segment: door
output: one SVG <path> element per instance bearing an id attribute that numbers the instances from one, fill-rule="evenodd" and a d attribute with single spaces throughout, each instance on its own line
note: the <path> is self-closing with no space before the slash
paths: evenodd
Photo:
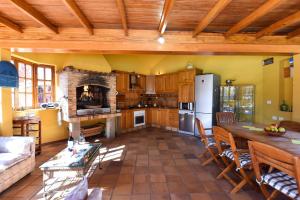
<path id="1" fill-rule="evenodd" d="M 197 113 L 212 113 L 213 103 L 213 75 L 198 75 L 200 76 L 196 76 L 195 84 L 195 88 L 196 110 Z"/>
<path id="2" fill-rule="evenodd" d="M 206 114 L 200 113 L 196 113 L 196 118 L 198 118 L 202 123 L 204 127 L 206 135 L 207 134 L 211 134 L 212 132 L 212 126 L 213 118 L 213 114 Z M 195 126 L 195 136 L 199 136 L 199 132 L 197 126 Z"/>

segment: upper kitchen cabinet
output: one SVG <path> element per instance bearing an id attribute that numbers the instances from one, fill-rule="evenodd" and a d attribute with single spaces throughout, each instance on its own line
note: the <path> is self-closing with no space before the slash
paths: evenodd
<path id="1" fill-rule="evenodd" d="M 183 83 L 179 84 L 178 89 L 178 101 L 181 102 L 194 102 L 195 98 L 194 91 L 194 83 L 192 82 L 188 83 Z"/>
<path id="2" fill-rule="evenodd" d="M 155 89 L 156 93 L 165 93 L 166 85 L 166 79 L 167 75 L 159 75 L 155 76 Z"/>
<path id="3" fill-rule="evenodd" d="M 165 92 L 170 93 L 177 93 L 178 91 L 178 74 L 176 73 L 173 73 L 165 75 Z"/>
<path id="4" fill-rule="evenodd" d="M 138 75 L 137 82 L 137 89 L 140 90 L 143 94 L 146 90 L 146 76 L 144 75 Z"/>
<path id="5" fill-rule="evenodd" d="M 116 88 L 117 92 L 122 93 L 126 93 L 128 91 L 129 87 L 129 74 L 124 72 L 116 72 Z"/>
<path id="6" fill-rule="evenodd" d="M 153 75 L 150 75 L 146 76 L 146 94 L 155 94 L 155 76 Z"/>
<path id="7" fill-rule="evenodd" d="M 199 74 L 202 74 L 202 70 L 197 69 L 193 68 L 194 69 L 188 69 L 178 72 L 178 81 L 181 83 L 186 83 L 191 82 L 193 83 L 195 79 L 195 76 Z"/>

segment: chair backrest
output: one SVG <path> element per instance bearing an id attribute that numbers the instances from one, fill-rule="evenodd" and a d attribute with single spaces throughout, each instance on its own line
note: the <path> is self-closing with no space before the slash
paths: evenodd
<path id="1" fill-rule="evenodd" d="M 231 124 L 235 123 L 235 114 L 232 112 L 217 112 L 216 115 L 217 125 L 226 124 Z"/>
<path id="2" fill-rule="evenodd" d="M 201 121 L 197 118 L 196 119 L 196 125 L 198 129 L 198 130 L 201 140 L 205 145 L 206 147 L 208 144 L 208 139 L 205 133 L 204 127 Z"/>
<path id="3" fill-rule="evenodd" d="M 299 194 L 300 192 L 300 162 L 298 157 L 295 157 L 291 154 L 285 151 L 269 145 L 253 141 L 248 142 L 254 170 L 258 181 L 261 181 L 261 164 L 265 164 L 277 169 L 283 172 L 296 179 L 298 186 Z"/>
<path id="4" fill-rule="evenodd" d="M 300 124 L 299 122 L 291 121 L 285 120 L 287 121 L 281 121 L 279 124 L 280 127 L 283 127 L 287 130 L 291 131 L 300 132 Z"/>
<path id="5" fill-rule="evenodd" d="M 226 130 L 223 128 L 218 126 L 214 126 L 213 129 L 214 136 L 216 141 L 216 145 L 219 153 L 220 155 L 222 153 L 224 149 L 223 148 L 224 144 L 223 146 L 222 143 L 225 144 L 223 143 L 229 144 L 234 156 L 234 160 L 237 161 L 236 164 L 239 169 L 240 165 L 240 162 L 238 162 L 239 160 L 239 154 L 238 154 L 234 138 L 231 133 Z"/>

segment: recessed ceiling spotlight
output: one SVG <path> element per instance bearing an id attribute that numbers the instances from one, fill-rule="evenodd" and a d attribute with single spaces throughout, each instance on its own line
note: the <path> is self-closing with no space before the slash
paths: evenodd
<path id="1" fill-rule="evenodd" d="M 161 35 L 158 39 L 158 41 L 160 44 L 164 44 L 165 42 L 165 38 L 162 36 Z"/>

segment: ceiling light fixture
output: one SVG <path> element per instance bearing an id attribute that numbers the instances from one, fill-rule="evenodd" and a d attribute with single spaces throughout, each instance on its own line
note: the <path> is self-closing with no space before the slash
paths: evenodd
<path id="1" fill-rule="evenodd" d="M 164 44 L 165 42 L 165 38 L 162 36 L 161 35 L 158 39 L 158 41 L 160 44 Z"/>

